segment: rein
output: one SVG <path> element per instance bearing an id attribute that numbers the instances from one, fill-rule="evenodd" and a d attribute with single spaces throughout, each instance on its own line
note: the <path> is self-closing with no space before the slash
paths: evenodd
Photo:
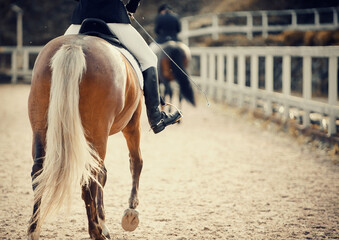
<path id="1" fill-rule="evenodd" d="M 135 18 L 132 13 L 128 13 L 130 18 L 134 20 L 137 24 L 146 34 L 151 40 L 151 41 L 155 43 L 159 49 L 163 52 L 178 69 L 192 82 L 196 87 L 204 96 L 208 106 L 209 108 L 210 104 L 209 102 L 206 94 L 198 84 L 182 69 L 168 54 L 155 40 L 147 31 Z"/>

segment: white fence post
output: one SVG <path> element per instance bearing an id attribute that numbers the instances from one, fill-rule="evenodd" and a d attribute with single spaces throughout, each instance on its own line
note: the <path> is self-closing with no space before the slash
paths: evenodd
<path id="1" fill-rule="evenodd" d="M 263 38 L 267 38 L 268 36 L 268 21 L 267 12 L 262 12 L 262 34 Z"/>
<path id="2" fill-rule="evenodd" d="M 253 39 L 253 31 L 252 33 L 253 27 L 253 16 L 251 12 L 248 12 L 247 15 L 247 38 L 251 40 Z"/>
<path id="3" fill-rule="evenodd" d="M 11 75 L 12 73 L 11 83 L 15 84 L 16 82 L 17 84 L 17 79 L 18 75 L 17 58 L 18 53 L 17 50 L 14 50 L 11 55 Z"/>
<path id="4" fill-rule="evenodd" d="M 216 86 L 215 71 L 216 64 L 215 63 L 215 54 L 213 53 L 209 53 L 208 55 L 209 63 L 208 61 L 209 66 L 208 75 L 208 80 L 209 84 L 208 88 L 210 92 L 213 96 L 214 100 L 216 100 L 216 96 L 217 90 Z"/>
<path id="5" fill-rule="evenodd" d="M 23 73 L 24 79 L 28 77 L 29 77 L 29 53 L 27 49 L 24 49 L 23 52 Z"/>
<path id="6" fill-rule="evenodd" d="M 283 56 L 282 73 L 282 91 L 284 95 L 285 98 L 284 103 L 284 116 L 285 120 L 289 119 L 289 105 L 287 100 L 291 94 L 291 56 L 289 55 L 285 55 Z"/>
<path id="7" fill-rule="evenodd" d="M 244 91 L 245 87 L 246 77 L 246 60 L 245 55 L 242 54 L 238 56 L 238 87 L 240 91 L 239 102 L 239 106 L 242 107 L 244 103 L 244 99 L 245 95 Z"/>
<path id="8" fill-rule="evenodd" d="M 181 22 L 182 29 L 182 33 L 184 34 L 182 38 L 182 40 L 188 47 L 189 43 L 189 36 L 187 35 L 189 32 L 189 21 L 186 19 L 182 19 Z"/>
<path id="9" fill-rule="evenodd" d="M 337 9 L 333 7 L 332 9 L 333 11 L 333 23 L 336 27 L 337 26 L 339 25 L 338 19 L 338 16 Z"/>
<path id="10" fill-rule="evenodd" d="M 224 79 L 225 77 L 224 72 L 225 68 L 224 61 L 224 55 L 221 53 L 220 52 L 217 56 L 218 61 L 217 66 L 217 87 L 218 89 L 217 94 L 217 98 L 219 101 L 223 101 L 225 89 L 224 88 Z"/>
<path id="11" fill-rule="evenodd" d="M 337 92 L 338 86 L 337 74 L 338 70 L 338 58 L 337 56 L 333 56 L 329 58 L 329 70 L 328 68 L 329 75 L 328 96 L 328 102 L 329 104 L 334 106 L 338 104 L 338 96 Z M 331 112 L 329 116 L 328 131 L 328 135 L 331 136 L 331 135 L 336 133 L 336 117 L 334 112 Z"/>
<path id="12" fill-rule="evenodd" d="M 309 56 L 304 56 L 303 59 L 303 98 L 304 98 L 306 102 L 312 99 L 312 76 L 311 61 L 311 57 Z M 304 107 L 303 124 L 303 126 L 308 127 L 310 126 L 310 111 L 308 108 Z"/>
<path id="13" fill-rule="evenodd" d="M 317 9 L 314 9 L 314 23 L 317 28 L 320 26 L 320 18 L 319 13 Z"/>
<path id="14" fill-rule="evenodd" d="M 258 55 L 251 55 L 251 78 L 250 76 L 251 82 L 251 89 L 253 94 L 252 96 L 252 100 L 251 107 L 253 108 L 257 107 L 257 94 L 258 86 L 259 70 L 258 59 Z"/>
<path id="15" fill-rule="evenodd" d="M 205 90 L 206 90 L 207 86 L 208 73 L 207 64 L 208 66 L 207 61 L 207 54 L 205 51 L 202 55 L 201 53 L 201 60 L 200 64 L 201 68 L 201 76 L 202 84 L 201 88 Z"/>
<path id="16" fill-rule="evenodd" d="M 273 56 L 271 55 L 266 55 L 265 62 L 265 89 L 267 92 L 269 96 L 267 100 L 267 103 L 265 108 L 265 112 L 267 116 L 271 116 L 272 114 L 272 102 L 271 98 L 273 91 Z"/>
<path id="17" fill-rule="evenodd" d="M 295 11 L 292 11 L 291 14 L 291 26 L 293 29 L 297 28 L 297 15 Z"/>
<path id="18" fill-rule="evenodd" d="M 218 40 L 219 36 L 219 20 L 218 15 L 213 15 L 212 20 L 212 28 L 213 34 L 212 32 L 212 37 L 214 40 Z"/>
<path id="19" fill-rule="evenodd" d="M 227 54 L 227 101 L 228 103 L 232 103 L 232 97 L 233 99 L 232 92 L 234 88 L 234 58 L 233 54 Z"/>

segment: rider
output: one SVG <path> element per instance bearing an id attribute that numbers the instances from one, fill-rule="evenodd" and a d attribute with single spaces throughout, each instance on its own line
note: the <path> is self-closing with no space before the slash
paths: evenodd
<path id="1" fill-rule="evenodd" d="M 74 10 L 71 23 L 72 23 L 65 33 L 65 35 L 70 34 L 78 34 L 79 32 L 82 21 L 87 18 L 97 18 L 105 21 L 110 29 L 127 48 L 139 61 L 143 75 L 144 81 L 144 93 L 147 115 L 149 123 L 154 133 L 159 133 L 167 126 L 178 122 L 182 115 L 177 111 L 173 114 L 167 114 L 159 109 L 160 102 L 157 69 L 157 58 L 142 37 L 131 24 L 129 16 L 132 16 L 136 11 L 140 4 L 140 0 L 130 0 L 125 7 L 121 0 L 75 0 L 79 2 Z"/>
<path id="2" fill-rule="evenodd" d="M 177 15 L 172 12 L 170 5 L 166 4 L 162 4 L 158 9 L 158 15 L 155 20 L 155 26 L 154 30 L 157 35 L 156 41 L 161 44 L 168 41 L 172 40 L 174 41 L 178 41 L 178 39 L 177 35 L 181 30 L 181 24 Z"/>

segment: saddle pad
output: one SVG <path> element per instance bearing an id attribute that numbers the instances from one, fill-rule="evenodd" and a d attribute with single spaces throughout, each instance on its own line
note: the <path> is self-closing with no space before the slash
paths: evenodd
<path id="1" fill-rule="evenodd" d="M 138 63 L 134 57 L 130 52 L 123 48 L 117 47 L 116 48 L 129 62 L 132 66 L 138 78 L 139 82 L 139 84 L 142 91 L 143 89 L 143 76 L 140 67 Z"/>

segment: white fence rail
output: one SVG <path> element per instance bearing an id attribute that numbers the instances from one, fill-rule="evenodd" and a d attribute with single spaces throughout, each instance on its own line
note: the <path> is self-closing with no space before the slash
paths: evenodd
<path id="1" fill-rule="evenodd" d="M 194 78 L 202 87 L 208 95 L 218 100 L 222 100 L 226 99 L 227 102 L 236 102 L 240 106 L 247 104 L 254 108 L 263 101 L 266 114 L 271 115 L 273 111 L 272 104 L 278 104 L 284 107 L 283 115 L 288 118 L 290 113 L 289 108 L 297 108 L 303 111 L 303 126 L 310 126 L 310 113 L 320 113 L 328 118 L 327 127 L 329 135 L 337 133 L 336 121 L 339 117 L 338 86 L 338 66 L 339 46 L 330 46 L 328 47 L 221 47 L 199 48 L 191 48 L 193 59 L 192 63 Z M 0 47 L 0 55 L 7 54 L 10 56 L 11 66 L 6 74 L 11 76 L 11 82 L 16 84 L 18 77 L 27 78 L 29 82 L 31 78 L 33 62 L 36 59 L 30 55 L 36 55 L 41 51 L 42 47 L 24 47 L 20 52 L 14 47 Z M 328 96 L 325 102 L 312 97 L 312 58 L 324 58 L 328 60 L 327 70 L 328 86 Z M 301 97 L 292 93 L 291 85 L 292 69 L 292 57 L 298 57 L 302 58 L 302 88 Z M 282 73 L 282 88 L 280 92 L 274 89 L 274 57 L 282 57 L 281 69 Z M 259 58 L 265 58 L 264 73 L 264 87 L 259 87 Z M 249 83 L 245 82 L 249 78 Z"/>
<path id="2" fill-rule="evenodd" d="M 27 79 L 29 83 L 31 78 L 32 72 L 32 67 L 36 57 L 41 50 L 43 48 L 39 46 L 37 47 L 24 47 L 21 49 L 14 47 L 0 47 L 0 54 L 1 64 L 0 73 L 7 75 L 11 77 L 11 82 L 16 83 L 19 77 Z M 10 68 L 6 67 L 5 59 L 5 55 L 9 55 L 10 61 Z"/>
<path id="3" fill-rule="evenodd" d="M 260 33 L 266 38 L 270 32 L 282 32 L 286 30 L 314 31 L 317 30 L 334 30 L 339 28 L 338 15 L 339 7 L 334 7 L 330 8 L 307 9 L 299 10 L 290 10 L 268 11 L 249 11 L 229 12 L 217 14 L 207 14 L 181 18 L 182 28 L 182 32 L 179 34 L 182 41 L 189 45 L 189 39 L 195 37 L 211 35 L 213 39 L 218 39 L 219 34 L 236 33 L 246 34 L 249 39 L 253 38 L 254 33 Z"/>
<path id="4" fill-rule="evenodd" d="M 303 112 L 302 121 L 305 127 L 310 126 L 310 113 L 319 113 L 328 118 L 327 125 L 328 135 L 332 135 L 337 133 L 336 121 L 339 117 L 338 88 L 338 65 L 339 47 L 333 47 L 220 47 L 198 48 L 191 48 L 193 60 L 191 65 L 193 77 L 207 94 L 218 100 L 225 100 L 230 103 L 235 101 L 240 106 L 247 104 L 254 109 L 260 102 L 264 102 L 265 115 L 271 116 L 273 109 L 273 105 L 277 104 L 283 107 L 283 116 L 288 120 L 291 108 L 297 108 Z M 312 58 L 325 58 L 328 62 L 327 76 L 328 80 L 328 98 L 324 101 L 315 100 L 312 93 Z M 293 93 L 291 87 L 291 80 L 292 58 L 295 57 L 302 58 L 302 88 L 300 96 Z M 282 61 L 281 67 L 282 75 L 281 79 L 282 83 L 282 89 L 278 91 L 274 89 L 274 57 L 281 57 Z M 265 58 L 264 69 L 264 87 L 259 87 L 259 58 Z M 245 81 L 249 78 L 249 82 Z"/>

